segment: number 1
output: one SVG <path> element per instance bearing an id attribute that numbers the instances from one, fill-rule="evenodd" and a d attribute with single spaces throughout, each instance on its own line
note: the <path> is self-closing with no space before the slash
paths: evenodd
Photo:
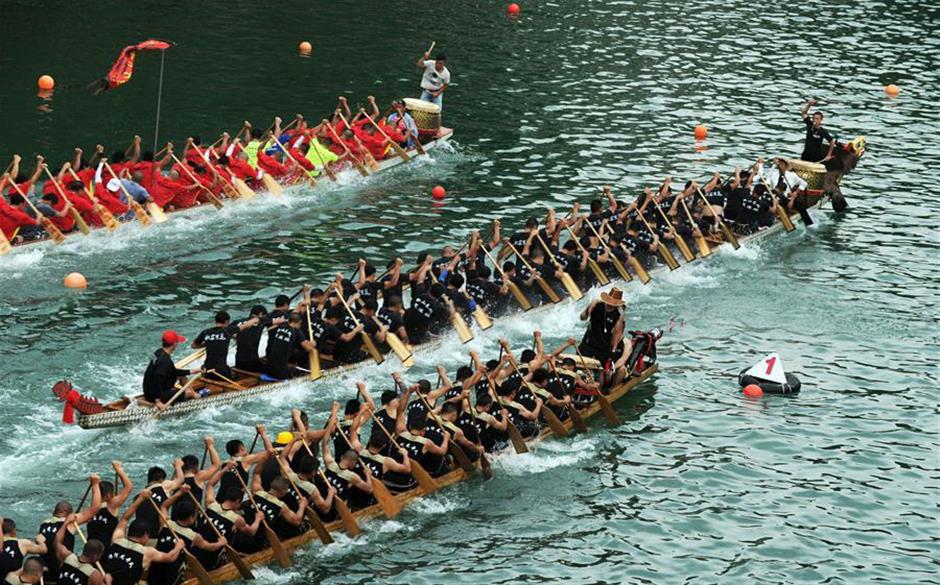
<path id="1" fill-rule="evenodd" d="M 770 375 L 773 370 L 774 367 L 777 359 L 776 357 L 770 357 L 769 359 L 765 360 L 765 363 L 767 363 L 767 369 L 765 373 L 766 375 Z"/>

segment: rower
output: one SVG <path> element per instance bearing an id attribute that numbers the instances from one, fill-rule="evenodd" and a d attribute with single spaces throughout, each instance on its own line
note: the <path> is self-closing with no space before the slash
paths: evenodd
<path id="1" fill-rule="evenodd" d="M 112 464 L 117 478 L 122 482 L 123 486 L 119 493 L 115 493 L 117 486 L 108 480 L 100 482 L 99 487 L 101 494 L 102 502 L 96 513 L 88 522 L 87 533 L 88 538 L 99 541 L 106 547 L 110 545 L 113 533 L 118 523 L 118 515 L 124 504 L 131 495 L 133 488 L 132 481 L 125 471 L 120 461 L 114 461 Z"/>
<path id="2" fill-rule="evenodd" d="M 257 373 L 263 371 L 264 365 L 259 355 L 259 347 L 262 334 L 268 326 L 272 325 L 274 320 L 269 316 L 264 306 L 256 305 L 251 308 L 248 318 L 236 322 L 239 328 L 239 333 L 236 337 L 235 367 L 240 370 Z M 253 321 L 253 325 L 243 328 L 242 324 Z"/>
<path id="3" fill-rule="evenodd" d="M 252 523 L 248 523 L 241 513 L 244 491 L 241 484 L 221 487 L 217 498 L 215 494 L 214 485 L 220 477 L 224 477 L 232 472 L 234 462 L 230 461 L 207 483 L 205 493 L 206 513 L 210 521 L 224 538 L 239 552 L 254 552 L 258 547 L 255 537 L 263 519 L 263 514 L 255 513 Z M 200 528 L 200 534 L 212 543 L 218 541 L 218 536 L 212 528 L 204 525 Z M 259 454 L 267 458 L 267 451 Z"/>
<path id="4" fill-rule="evenodd" d="M 176 547 L 177 538 L 183 542 L 184 548 L 200 560 L 206 556 L 211 560 L 218 555 L 218 551 L 228 542 L 224 539 L 214 542 L 210 542 L 203 538 L 195 529 L 197 525 L 197 513 L 195 505 L 189 497 L 189 486 L 184 485 L 165 502 L 161 506 L 162 517 L 169 519 L 169 529 L 161 520 L 161 527 L 157 536 L 155 548 L 160 552 L 169 553 Z M 178 582 L 183 566 L 183 558 L 179 557 L 172 563 L 152 562 L 147 574 L 147 585 L 174 585 Z"/>
<path id="5" fill-rule="evenodd" d="M 443 436 L 440 445 L 425 436 L 427 427 L 427 410 L 410 410 L 402 406 L 407 404 L 413 388 L 406 388 L 401 397 L 396 420 L 396 430 L 399 445 L 408 450 L 411 458 L 419 463 L 433 476 L 440 476 L 450 470 L 445 457 L 448 453 L 449 439 L 447 435 Z"/>
<path id="6" fill-rule="evenodd" d="M 559 376 L 552 376 L 546 368 L 539 368 L 531 373 L 530 379 L 532 384 L 544 392 L 539 394 L 544 398 L 545 402 L 555 415 L 561 420 L 565 420 L 569 415 L 567 408 L 571 403 L 571 396 L 566 386 L 562 384 Z"/>
<path id="7" fill-rule="evenodd" d="M 47 551 L 47 544 L 17 537 L 16 522 L 11 518 L 1 518 L 0 523 L 0 540 L 2 540 L 2 547 L 0 547 L 0 582 L 4 581 L 8 574 L 20 570 L 27 555 L 45 555 Z"/>
<path id="8" fill-rule="evenodd" d="M 96 539 L 90 538 L 85 542 L 81 556 L 77 555 L 63 544 L 69 526 L 76 517 L 72 513 L 61 526 L 55 537 L 54 545 L 56 549 L 56 555 L 60 565 L 57 582 L 61 584 L 90 585 L 104 585 L 108 582 L 107 576 L 97 569 L 96 565 L 104 554 L 105 546 L 102 542 Z"/>
<path id="9" fill-rule="evenodd" d="M 394 295 L 385 297 L 382 307 L 376 313 L 376 317 L 386 328 L 386 334 L 391 333 L 397 335 L 402 342 L 406 344 L 411 343 L 404 322 L 405 310 L 400 296 Z M 367 302 L 365 309 L 371 308 Z"/>
<path id="10" fill-rule="evenodd" d="M 292 487 L 285 501 L 290 508 L 295 511 L 299 509 L 299 502 L 301 498 L 308 499 L 323 522 L 329 522 L 336 519 L 337 514 L 333 506 L 333 500 L 337 489 L 328 483 L 324 485 L 318 472 L 319 460 L 315 455 L 307 452 L 308 447 L 303 447 L 301 437 L 297 435 L 294 439 L 296 445 L 300 445 L 305 456 L 301 460 L 296 472 L 288 468 L 288 478 L 300 493 L 295 493 Z M 288 451 L 295 445 L 291 443 L 286 451 Z"/>
<path id="11" fill-rule="evenodd" d="M 477 425 L 479 429 L 479 436 L 481 444 L 486 452 L 499 451 L 506 448 L 509 440 L 507 431 L 508 427 L 509 413 L 504 407 L 494 413 L 495 402 L 489 393 L 478 395 L 475 408 Z"/>
<path id="12" fill-rule="evenodd" d="M 439 283 L 433 283 L 426 292 L 413 297 L 411 307 L 405 312 L 404 321 L 408 336 L 413 344 L 423 344 L 431 340 L 431 335 L 440 333 L 443 329 L 454 309 L 452 303 L 443 300 L 444 294 L 444 287 Z"/>
<path id="13" fill-rule="evenodd" d="M 588 325 L 578 349 L 584 356 L 596 358 L 603 364 L 610 358 L 615 349 L 615 342 L 619 333 L 621 337 L 624 329 L 624 316 L 620 309 L 626 304 L 623 300 L 623 293 L 619 288 L 615 287 L 608 292 L 600 292 L 599 299 L 592 301 L 580 314 L 581 321 L 588 321 Z"/>
<path id="14" fill-rule="evenodd" d="M 810 99 L 804 104 L 800 114 L 806 130 L 803 152 L 800 158 L 805 161 L 817 163 L 831 158 L 836 144 L 832 136 L 822 125 L 823 113 L 819 111 L 813 112 L 812 117 L 808 116 L 809 109 L 816 104 L 816 100 Z M 828 152 L 824 146 L 824 141 L 829 143 Z"/>
<path id="15" fill-rule="evenodd" d="M 477 461 L 485 451 L 479 440 L 478 430 L 469 417 L 464 425 L 460 424 L 460 418 L 467 413 L 461 412 L 461 408 L 456 402 L 446 402 L 441 406 L 440 414 L 441 425 L 452 441 L 465 451 L 471 461 Z M 463 401 L 469 398 L 469 390 L 460 396 Z"/>
<path id="16" fill-rule="evenodd" d="M 791 170 L 789 162 L 781 157 L 776 157 L 772 160 L 773 165 L 768 172 L 766 178 L 766 184 L 770 186 L 774 193 L 779 204 L 784 205 L 789 209 L 794 209 L 794 204 L 798 196 L 806 192 L 808 183 Z M 763 165 L 757 168 L 757 174 L 759 179 L 763 177 Z"/>
<path id="17" fill-rule="evenodd" d="M 66 518 L 73 514 L 73 507 L 68 501 L 60 501 L 54 507 L 53 516 L 40 524 L 36 539 L 37 543 L 46 546 L 47 551 L 40 557 L 50 579 L 49 583 L 54 583 L 59 571 L 59 563 L 56 552 L 56 548 L 53 543 L 61 525 L 65 522 Z M 100 479 L 97 474 L 92 474 L 89 478 L 90 488 L 92 499 L 89 506 L 77 514 L 73 522 L 67 526 L 63 542 L 64 546 L 70 550 L 74 549 L 75 539 L 75 532 L 78 526 L 85 524 L 93 517 L 101 504 Z"/>
<path id="18" fill-rule="evenodd" d="M 432 61 L 430 58 L 430 53 L 426 52 L 416 61 L 416 66 L 424 71 L 420 86 L 422 90 L 420 99 L 435 104 L 442 109 L 442 95 L 449 86 L 451 77 L 449 71 L 446 66 L 446 58 L 444 54 L 438 53 Z"/>
<path id="19" fill-rule="evenodd" d="M 387 123 L 394 128 L 399 134 L 403 135 L 406 139 L 404 143 L 405 148 L 411 149 L 419 139 L 419 130 L 413 117 L 406 109 L 404 100 L 397 99 L 392 101 L 392 105 L 395 111 L 387 117 Z"/>
<path id="20" fill-rule="evenodd" d="M 344 407 L 344 412 L 343 419 L 337 421 L 336 427 L 329 436 L 333 442 L 333 452 L 337 458 L 344 454 L 350 447 L 343 435 L 344 434 L 351 440 L 358 437 L 362 422 L 360 415 L 364 413 L 364 406 L 359 400 L 354 398 L 347 401 Z M 357 386 L 360 394 L 364 392 L 364 382 L 358 382 Z"/>
<path id="21" fill-rule="evenodd" d="M 155 538 L 159 532 L 156 524 L 152 527 L 144 521 L 136 519 L 132 522 L 129 521 L 143 504 L 152 507 L 145 493 L 141 493 L 123 515 L 114 532 L 113 539 L 101 564 L 111 579 L 110 585 L 137 585 L 152 563 L 172 563 L 178 558 L 184 546 L 183 540 L 177 540 L 171 552 L 161 552 L 148 544 L 152 534 Z"/>
<path id="22" fill-rule="evenodd" d="M 360 465 L 358 452 L 351 448 L 347 448 L 337 461 L 332 454 L 329 441 L 322 441 L 321 445 L 323 462 L 326 469 L 326 474 L 329 481 L 337 490 L 337 496 L 346 501 L 352 510 L 365 508 L 375 503 L 373 495 L 372 477 L 370 473 Z M 336 414 L 339 406 L 335 401 L 327 429 L 331 435 L 337 428 Z"/>
<path id="23" fill-rule="evenodd" d="M 392 451 L 393 446 L 386 435 L 375 425 L 366 447 L 362 445 L 358 438 L 353 441 L 354 449 L 360 454 L 360 462 L 369 469 L 374 481 L 379 479 L 392 493 L 400 493 L 414 488 L 416 484 L 411 474 L 411 461 L 407 450 L 400 447 L 389 455 L 383 454 Z"/>
<path id="24" fill-rule="evenodd" d="M 22 568 L 7 575 L 4 581 L 5 585 L 38 585 L 44 582 L 43 575 L 43 563 L 39 557 L 30 557 L 24 561 Z"/>
<path id="25" fill-rule="evenodd" d="M 261 483 L 261 474 L 255 473 L 251 487 L 257 507 L 264 515 L 268 524 L 279 538 L 285 539 L 297 536 L 303 532 L 301 528 L 308 503 L 307 498 L 301 498 L 296 509 L 289 507 L 284 500 L 288 495 L 291 486 L 288 480 L 280 475 L 272 479 L 267 490 L 263 489 Z M 268 453 L 272 461 L 277 457 L 277 453 Z"/>
<path id="26" fill-rule="evenodd" d="M 27 231 L 34 226 L 38 226 L 37 220 L 30 216 L 24 209 L 26 203 L 24 198 L 18 194 L 14 194 L 9 197 L 10 203 L 8 204 L 0 194 L 0 228 L 3 232 L 4 236 L 14 244 L 24 242 L 27 238 L 22 232 Z"/>
<path id="27" fill-rule="evenodd" d="M 361 333 L 365 333 L 376 342 L 380 344 L 384 343 L 388 331 L 384 324 L 380 326 L 373 318 L 377 309 L 377 304 L 375 300 L 371 299 L 364 304 L 364 312 L 369 313 L 368 317 L 362 312 L 356 311 L 351 304 L 352 314 L 344 310 L 344 318 L 337 324 L 342 336 L 336 344 L 333 356 L 335 361 L 339 364 L 351 364 L 363 361 L 370 356 L 362 349 L 363 341 Z M 329 320 L 331 311 L 327 311 L 327 320 Z M 341 311 L 337 307 L 335 311 Z"/>
<path id="28" fill-rule="evenodd" d="M 195 349 L 205 348 L 206 352 L 203 367 L 207 371 L 206 378 L 223 381 L 230 380 L 233 376 L 232 372 L 227 363 L 227 358 L 231 339 L 238 336 L 242 331 L 260 325 L 260 319 L 254 317 L 235 323 L 231 323 L 231 318 L 228 312 L 223 310 L 215 313 L 214 326 L 200 332 L 193 341 L 191 347 Z"/>
<path id="29" fill-rule="evenodd" d="M 163 332 L 161 340 L 162 344 L 161 348 L 155 351 L 149 362 L 143 378 L 143 384 L 144 399 L 161 411 L 166 408 L 166 403 L 170 401 L 177 392 L 174 386 L 178 379 L 182 384 L 186 384 L 186 376 L 198 373 L 200 370 L 187 370 L 176 368 L 171 357 L 181 343 L 187 339 L 173 330 L 168 330 Z M 181 399 L 197 399 L 202 396 L 191 388 L 187 388 Z"/>
<path id="30" fill-rule="evenodd" d="M 259 424 L 256 427 L 256 436 L 260 438 L 265 446 L 264 450 L 256 453 L 250 453 L 241 440 L 235 439 L 226 442 L 226 452 L 235 464 L 233 465 L 226 464 L 221 471 L 223 472 L 219 480 L 219 493 L 227 492 L 231 488 L 242 488 L 242 483 L 235 474 L 240 475 L 243 482 L 247 484 L 249 480 L 249 468 L 267 458 L 267 451 L 273 446 L 263 425 Z"/>
<path id="31" fill-rule="evenodd" d="M 160 466 L 153 466 L 148 470 L 146 486 L 141 494 L 148 493 L 158 506 L 164 502 L 177 490 L 184 484 L 183 464 L 181 459 L 176 459 L 173 463 L 175 472 L 173 479 L 168 479 L 165 471 Z M 148 503 L 139 509 L 135 520 L 144 522 L 151 531 L 154 538 L 160 525 L 160 518 L 155 508 Z"/>
<path id="32" fill-rule="evenodd" d="M 510 418 L 523 437 L 529 438 L 537 436 L 540 431 L 539 419 L 543 402 L 539 397 L 535 396 L 526 388 L 521 386 L 521 380 L 508 378 L 496 389 L 501 401 L 505 406 Z"/>
<path id="33" fill-rule="evenodd" d="M 297 367 L 290 365 L 300 363 L 298 353 L 309 353 L 315 350 L 316 346 L 314 342 L 306 339 L 306 335 L 301 329 L 302 320 L 299 314 L 291 313 L 286 322 L 269 329 L 266 356 L 265 373 L 271 381 L 280 381 L 287 380 L 295 376 L 297 372 Z"/>
<path id="34" fill-rule="evenodd" d="M 215 447 L 214 439 L 207 435 L 204 440 L 206 454 L 210 459 L 210 465 L 202 470 L 200 461 L 195 455 L 189 454 L 181 457 L 184 485 L 189 487 L 189 491 L 193 494 L 197 501 L 202 502 L 204 493 L 204 485 L 215 473 L 221 467 L 221 461 L 218 453 Z"/>

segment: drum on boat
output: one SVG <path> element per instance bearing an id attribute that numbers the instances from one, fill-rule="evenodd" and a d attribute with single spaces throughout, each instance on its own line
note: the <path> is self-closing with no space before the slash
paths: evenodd
<path id="1" fill-rule="evenodd" d="M 822 190 L 824 182 L 824 177 L 827 171 L 826 167 L 823 164 L 796 159 L 789 159 L 788 162 L 794 173 L 795 173 L 806 181 L 810 190 Z"/>
<path id="2" fill-rule="evenodd" d="M 436 136 L 442 124 L 441 108 L 433 103 L 413 98 L 404 98 L 405 106 L 413 117 L 421 135 Z"/>

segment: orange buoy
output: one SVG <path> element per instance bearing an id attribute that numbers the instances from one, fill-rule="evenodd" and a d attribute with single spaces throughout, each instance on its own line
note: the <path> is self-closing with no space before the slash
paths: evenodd
<path id="1" fill-rule="evenodd" d="M 433 188 L 431 192 L 432 197 L 436 200 L 443 200 L 446 195 L 446 191 L 444 187 L 438 185 Z"/>
<path id="2" fill-rule="evenodd" d="M 889 84 L 883 89 L 888 96 L 893 97 L 899 95 L 900 89 L 897 85 L 893 84 Z"/>
<path id="3" fill-rule="evenodd" d="M 701 140 L 705 139 L 708 135 L 708 128 L 704 124 L 700 124 L 695 127 L 694 132 L 695 137 L 697 140 Z"/>
<path id="4" fill-rule="evenodd" d="M 745 396 L 752 397 L 761 397 L 763 394 L 763 390 L 759 385 L 755 384 L 750 384 L 745 386 L 742 391 Z"/>
<path id="5" fill-rule="evenodd" d="M 52 76 L 48 75 L 41 75 L 38 80 L 38 85 L 39 89 L 44 90 L 50 90 L 54 88 L 55 82 Z"/>
<path id="6" fill-rule="evenodd" d="M 310 53 L 312 50 L 312 44 L 307 41 L 303 41 L 299 43 L 299 51 L 302 53 Z"/>
<path id="7" fill-rule="evenodd" d="M 83 274 L 76 272 L 72 272 L 65 276 L 63 283 L 66 288 L 77 289 L 85 289 L 87 286 L 87 280 Z"/>
<path id="8" fill-rule="evenodd" d="M 507 13 L 511 16 L 518 16 L 521 11 L 521 7 L 516 3 L 510 3 L 507 7 Z"/>

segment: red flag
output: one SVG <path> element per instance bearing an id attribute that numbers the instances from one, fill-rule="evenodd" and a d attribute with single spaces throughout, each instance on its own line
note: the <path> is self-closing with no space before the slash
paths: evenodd
<path id="1" fill-rule="evenodd" d="M 174 43 L 154 39 L 150 39 L 134 45 L 129 45 L 122 50 L 118 58 L 112 66 L 104 80 L 105 84 L 105 89 L 113 89 L 129 81 L 132 76 L 137 51 L 142 50 L 165 50 L 175 46 Z"/>

